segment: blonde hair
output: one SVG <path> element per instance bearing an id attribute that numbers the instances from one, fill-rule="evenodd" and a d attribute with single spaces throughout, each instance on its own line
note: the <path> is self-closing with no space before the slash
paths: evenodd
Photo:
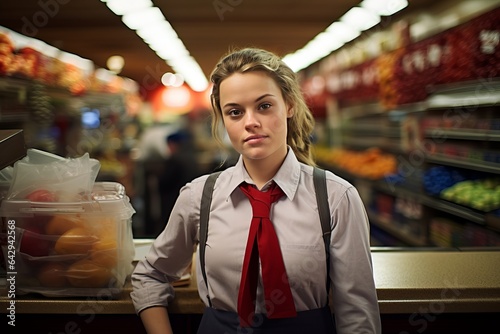
<path id="1" fill-rule="evenodd" d="M 214 69 L 210 78 L 213 85 L 211 97 L 212 111 L 212 134 L 217 142 L 223 147 L 219 126 L 223 124 L 221 107 L 220 106 L 220 93 L 219 89 L 222 81 L 235 73 L 243 73 L 253 71 L 262 71 L 266 73 L 277 83 L 281 90 L 285 103 L 293 109 L 293 116 L 287 120 L 287 143 L 293 150 L 299 161 L 312 166 L 316 166 L 311 149 L 311 136 L 315 122 L 312 114 L 305 101 L 300 88 L 296 74 L 276 55 L 268 51 L 256 48 L 246 48 L 234 51 L 223 57 L 221 59 Z"/>

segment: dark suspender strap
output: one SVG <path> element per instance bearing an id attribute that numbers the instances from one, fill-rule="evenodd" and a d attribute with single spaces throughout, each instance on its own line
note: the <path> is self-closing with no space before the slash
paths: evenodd
<path id="1" fill-rule="evenodd" d="M 329 276 L 330 262 L 330 253 L 329 251 L 331 230 L 330 223 L 330 215 L 326 182 L 326 174 L 324 170 L 315 166 L 313 172 L 313 177 L 318 208 L 322 229 L 324 243 L 325 245 L 326 256 L 327 276 L 327 283 L 326 281 L 327 291 L 329 296 L 330 282 Z"/>
<path id="2" fill-rule="evenodd" d="M 211 301 L 208 294 L 208 286 L 205 268 L 205 248 L 207 239 L 208 231 L 208 226 L 210 210 L 212 198 L 213 189 L 217 178 L 221 172 L 220 171 L 210 174 L 205 183 L 202 195 L 200 213 L 200 243 L 199 248 L 200 264 L 203 278 L 207 287 L 207 299 L 211 308 Z"/>

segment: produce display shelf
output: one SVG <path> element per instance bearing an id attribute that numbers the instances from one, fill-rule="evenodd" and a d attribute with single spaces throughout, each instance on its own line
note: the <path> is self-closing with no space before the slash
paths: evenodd
<path id="1" fill-rule="evenodd" d="M 417 247 L 425 246 L 429 245 L 424 238 L 418 238 L 414 236 L 409 233 L 402 232 L 401 228 L 398 227 L 391 223 L 389 219 L 377 214 L 371 210 L 367 210 L 368 215 L 370 223 L 376 226 L 390 234 L 400 240 L 409 245 Z"/>
<path id="2" fill-rule="evenodd" d="M 370 136 L 381 136 L 383 132 L 383 128 L 381 127 L 376 127 L 375 128 L 373 124 L 356 124 L 355 126 L 351 125 L 346 125 L 348 126 L 343 127 L 341 131 L 344 133 L 351 134 L 361 135 L 365 137 Z"/>
<path id="3" fill-rule="evenodd" d="M 414 189 L 412 190 L 396 185 L 392 184 L 388 181 L 378 180 L 373 182 L 374 187 L 379 190 L 390 195 L 397 196 L 403 198 L 408 198 L 414 200 L 418 202 L 422 202 L 423 197 L 419 192 Z"/>
<path id="4" fill-rule="evenodd" d="M 475 80 L 467 82 L 463 82 L 452 84 L 440 85 L 436 85 L 432 94 L 426 101 L 428 109 L 452 108 L 461 107 L 468 107 L 472 106 L 476 107 L 483 106 L 494 106 L 500 103 L 500 79 L 492 79 L 490 80 Z"/>
<path id="5" fill-rule="evenodd" d="M 383 138 L 379 137 L 364 137 L 362 138 L 351 136 L 342 139 L 344 145 L 354 148 L 367 149 L 367 148 L 376 147 L 380 147 L 384 146 L 384 142 Z"/>
<path id="6" fill-rule="evenodd" d="M 426 206 L 431 207 L 438 210 L 443 211 L 456 216 L 464 218 L 474 223 L 484 226 L 486 226 L 485 219 L 485 214 L 477 211 L 471 208 L 464 207 L 464 206 L 441 199 L 429 196 L 422 195 L 422 204 Z"/>
<path id="7" fill-rule="evenodd" d="M 0 156 L 0 170 L 12 164 L 26 156 L 26 145 L 24 139 L 24 135 L 23 130 L 11 129 L 13 130 L 0 130 L 0 152 L 3 152 Z"/>
<path id="8" fill-rule="evenodd" d="M 437 132 L 440 137 L 445 137 L 449 139 L 477 140 L 482 141 L 500 141 L 500 131 L 491 130 L 473 129 L 460 129 L 456 130 L 452 129 L 434 128 L 427 128 L 425 132 L 425 138 L 433 138 Z"/>
<path id="9" fill-rule="evenodd" d="M 493 163 L 485 161 L 477 162 L 462 159 L 458 158 L 452 158 L 446 157 L 442 155 L 436 154 L 426 156 L 427 162 L 441 164 L 461 168 L 470 169 L 482 172 L 500 174 L 500 163 Z"/>

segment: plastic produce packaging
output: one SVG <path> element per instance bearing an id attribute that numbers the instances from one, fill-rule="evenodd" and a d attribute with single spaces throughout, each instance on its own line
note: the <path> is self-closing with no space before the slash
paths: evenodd
<path id="1" fill-rule="evenodd" d="M 88 152 L 77 158 L 64 158 L 49 154 L 39 150 L 29 149 L 25 158 L 16 162 L 13 169 L 11 182 L 7 198 L 10 199 L 30 199 L 38 201 L 37 195 L 41 192 L 48 193 L 54 197 L 51 201 L 64 202 L 77 200 L 82 198 L 90 193 L 100 168 L 100 164 L 98 160 L 90 158 Z"/>
<path id="2" fill-rule="evenodd" d="M 2 220 L 2 234 L 0 238 L 5 265 L 16 264 L 8 271 L 16 271 L 16 294 L 37 293 L 50 297 L 93 296 L 105 296 L 112 298 L 119 296 L 127 278 L 133 270 L 134 249 L 131 222 L 132 216 L 135 212 L 121 184 L 114 182 L 94 182 L 100 165 L 97 160 L 89 159 L 87 155 L 77 159 L 51 159 L 33 162 L 29 156 L 23 161 L 18 161 L 15 165 L 9 192 L 0 205 L 0 216 Z M 29 173 L 29 166 L 33 166 L 33 171 Z M 30 183 L 23 179 L 29 177 Z M 41 175 L 39 171 L 48 171 Z"/>

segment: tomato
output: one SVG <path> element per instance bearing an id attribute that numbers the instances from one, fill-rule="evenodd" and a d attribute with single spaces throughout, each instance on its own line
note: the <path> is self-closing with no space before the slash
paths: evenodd
<path id="1" fill-rule="evenodd" d="M 43 189 L 39 189 L 29 193 L 25 198 L 33 202 L 55 202 L 58 200 L 57 195 L 53 192 Z"/>

